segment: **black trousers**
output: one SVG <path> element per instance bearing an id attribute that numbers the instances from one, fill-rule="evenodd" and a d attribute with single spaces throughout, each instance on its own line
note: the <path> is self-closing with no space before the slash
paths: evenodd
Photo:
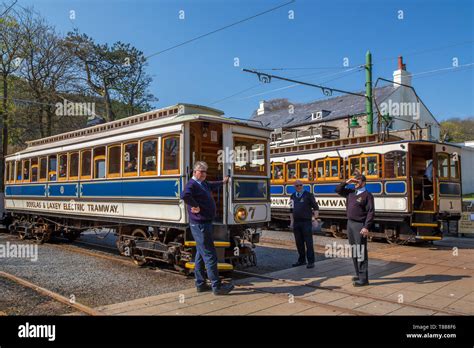
<path id="1" fill-rule="evenodd" d="M 352 247 L 352 257 L 354 265 L 356 276 L 358 276 L 360 281 L 364 282 L 368 282 L 368 260 L 367 241 L 367 237 L 362 236 L 360 232 L 364 225 L 364 223 L 351 220 L 348 220 L 347 228 L 348 234 L 348 238 L 349 242 Z"/>
<path id="2" fill-rule="evenodd" d="M 306 258 L 308 263 L 315 263 L 315 258 L 313 242 L 312 225 L 311 220 L 302 220 L 300 221 L 294 221 L 293 228 L 297 250 L 299 255 L 298 262 L 302 263 L 306 262 Z"/>

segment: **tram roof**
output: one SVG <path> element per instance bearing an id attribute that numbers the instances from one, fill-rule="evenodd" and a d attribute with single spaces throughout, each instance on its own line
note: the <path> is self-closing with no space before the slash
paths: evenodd
<path id="1" fill-rule="evenodd" d="M 223 116 L 223 111 L 204 106 L 193 104 L 178 103 L 172 106 L 147 112 L 113 121 L 96 125 L 35 140 L 27 141 L 27 148 L 5 157 L 8 158 L 18 154 L 26 153 L 49 148 L 52 144 L 59 146 L 88 141 L 104 137 L 104 131 L 108 135 L 114 135 L 132 131 L 138 131 L 146 129 L 200 120 L 230 124 L 239 125 L 271 131 L 271 129 L 262 125 L 258 121 L 228 117 Z"/>

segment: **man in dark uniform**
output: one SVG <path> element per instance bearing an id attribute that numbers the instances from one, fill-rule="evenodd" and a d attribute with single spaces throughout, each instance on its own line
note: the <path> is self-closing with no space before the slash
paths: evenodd
<path id="1" fill-rule="evenodd" d="M 290 197 L 292 204 L 290 217 L 291 221 L 290 226 L 293 230 L 296 244 L 299 256 L 298 261 L 291 266 L 295 267 L 305 265 L 308 260 L 307 268 L 314 268 L 315 257 L 313 244 L 312 223 L 312 218 L 317 219 L 319 212 L 319 208 L 316 202 L 314 195 L 308 192 L 303 189 L 303 184 L 299 179 L 294 184 L 296 193 L 295 191 Z"/>
<path id="2" fill-rule="evenodd" d="M 196 244 L 195 267 L 195 283 L 198 292 L 202 292 L 212 290 L 215 295 L 226 295 L 234 288 L 233 284 L 222 284 L 219 277 L 218 268 L 218 260 L 213 238 L 213 220 L 216 214 L 216 206 L 213 198 L 211 194 L 211 190 L 218 188 L 229 181 L 229 177 L 225 177 L 223 181 L 211 182 L 206 180 L 208 166 L 205 162 L 199 161 L 194 164 L 193 176 L 188 182 L 183 191 L 181 197 L 187 205 L 190 223 L 190 229 Z M 211 282 L 211 287 L 207 285 L 205 277 L 206 273 Z"/>
<path id="3" fill-rule="evenodd" d="M 348 240 L 352 247 L 352 257 L 355 269 L 356 277 L 353 277 L 353 284 L 355 287 L 368 285 L 368 264 L 367 237 L 374 220 L 374 199 L 371 193 L 366 190 L 366 179 L 364 175 L 357 174 L 352 178 L 341 184 L 336 188 L 336 192 L 341 196 L 346 197 L 347 219 L 347 228 Z M 355 184 L 355 189 L 349 188 L 345 186 L 352 183 Z"/>

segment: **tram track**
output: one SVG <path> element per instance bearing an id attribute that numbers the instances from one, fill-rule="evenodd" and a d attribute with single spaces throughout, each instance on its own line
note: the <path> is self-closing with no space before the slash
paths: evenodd
<path id="1" fill-rule="evenodd" d="M 86 314 L 90 316 L 96 316 L 101 315 L 101 313 L 92 308 L 85 305 L 69 299 L 60 294 L 40 286 L 31 282 L 30 281 L 12 274 L 0 270 L 0 277 L 7 279 L 22 286 L 33 290 L 39 294 L 45 296 L 52 298 L 56 301 L 66 305 L 74 308 L 80 312 Z"/>

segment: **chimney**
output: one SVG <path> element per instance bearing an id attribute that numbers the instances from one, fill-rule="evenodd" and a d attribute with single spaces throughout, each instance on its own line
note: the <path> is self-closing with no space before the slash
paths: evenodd
<path id="1" fill-rule="evenodd" d="M 267 105 L 266 101 L 262 100 L 264 101 L 260 101 L 259 108 L 257 111 L 257 115 L 263 115 L 265 113 L 265 109 Z"/>
<path id="2" fill-rule="evenodd" d="M 398 70 L 393 71 L 393 79 L 394 83 L 393 84 L 394 87 L 400 87 L 400 84 L 411 86 L 411 75 L 410 73 L 406 71 L 406 64 L 403 63 L 403 57 L 399 55 L 398 60 Z"/>

